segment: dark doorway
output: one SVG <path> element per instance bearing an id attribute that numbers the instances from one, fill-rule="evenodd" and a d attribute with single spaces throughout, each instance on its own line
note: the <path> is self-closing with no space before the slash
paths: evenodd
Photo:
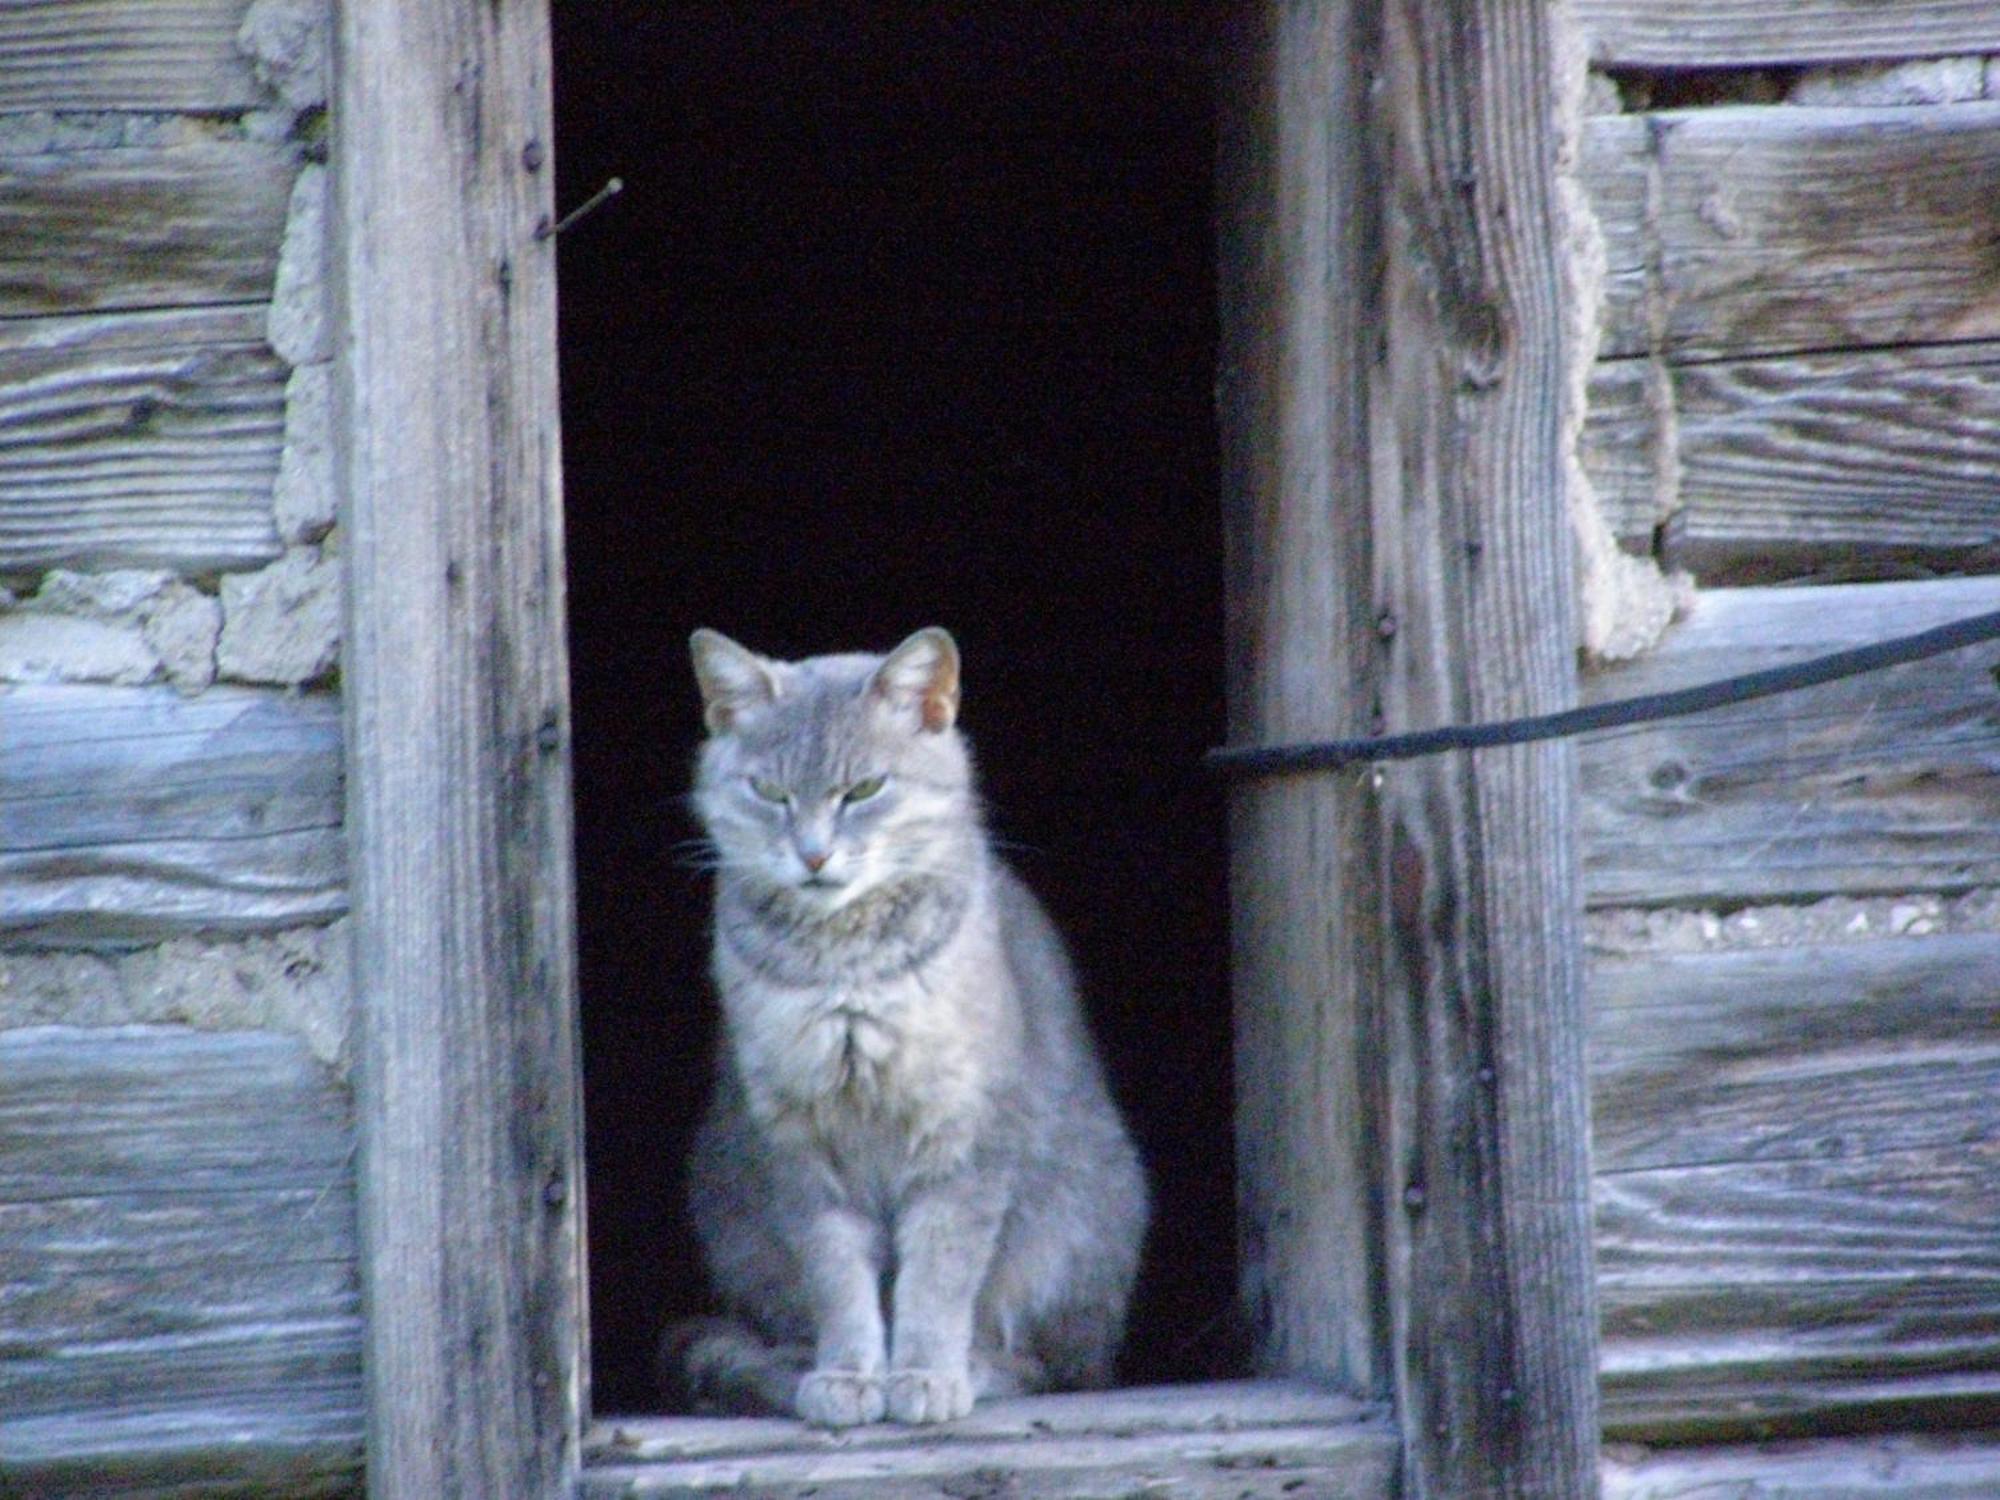
<path id="1" fill-rule="evenodd" d="M 841 0 L 596 0 L 554 7 L 560 201 L 567 207 L 618 174 L 627 192 L 560 241 L 563 396 L 574 692 L 594 1404 L 600 1412 L 651 1408 L 650 1347 L 663 1321 L 702 1306 L 677 1166 L 709 1077 L 713 1009 L 705 975 L 707 888 L 678 847 L 694 833 L 682 801 L 699 720 L 683 643 L 703 623 L 776 655 L 887 646 L 928 622 L 951 627 L 966 653 L 965 715 L 999 833 L 1072 942 L 1118 1090 L 1149 1162 L 1157 1209 L 1125 1373 L 1138 1383 L 1238 1373 L 1223 808 L 1196 761 L 1222 734 L 1220 529 L 1213 417 L 1211 7 L 1160 0 L 987 0 L 963 4 Z"/>

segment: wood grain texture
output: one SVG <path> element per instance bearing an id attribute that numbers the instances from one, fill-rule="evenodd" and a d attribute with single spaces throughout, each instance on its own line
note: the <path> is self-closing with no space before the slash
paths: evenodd
<path id="1" fill-rule="evenodd" d="M 1606 1425 L 1613 1432 L 1679 1441 L 1732 1433 L 1962 1425 L 1991 1419 L 2000 1401 L 2000 1159 L 2000 994 L 2000 937 L 1980 934 L 1598 962 L 1593 969 L 1592 1076 Z"/>
<path id="2" fill-rule="evenodd" d="M 369 1489 L 382 1500 L 540 1500 L 572 1493 L 583 1404 L 580 1145 L 553 244 L 533 237 L 550 208 L 549 54 L 544 3 L 496 6 L 477 0 L 355 0 L 337 13 L 334 235 L 341 365 L 336 402 L 349 557 L 344 673 L 350 756 L 364 1277 L 368 1297 Z"/>
<path id="3" fill-rule="evenodd" d="M 296 1040 L 263 1033 L 201 1033 L 150 1026 L 88 1030 L 48 1027 L 0 1033 L 0 1337 L 0 1492 L 28 1495 L 324 1495 L 353 1493 L 359 1478 L 362 1411 L 351 1116 L 345 1093 Z"/>
<path id="4" fill-rule="evenodd" d="M 269 300 L 297 161 L 293 146 L 240 139 L 216 139 L 176 145 L 0 156 L 0 318 Z"/>
<path id="5" fill-rule="evenodd" d="M 2000 197 L 2000 102 L 1858 109 L 1740 106 L 1587 120 L 1581 172 L 1606 240 L 1607 272 L 1600 352 L 1709 358 L 2000 337 L 2000 254 L 1995 248 L 1991 205 Z"/>
<path id="6" fill-rule="evenodd" d="M 1591 1072 L 1596 1170 L 1601 1174 L 1722 1163 L 1822 1161 L 1895 1152 L 1977 1148 L 2000 1124 L 2000 935 L 1934 934 L 1923 937 L 1598 962 L 1592 966 Z"/>
<path id="7" fill-rule="evenodd" d="M 128 944 L 203 931 L 258 932 L 332 920 L 346 910 L 340 711 L 332 699 L 226 686 L 189 699 L 171 688 L 58 685 L 0 688 L 0 933 L 42 944 Z"/>
<path id="8" fill-rule="evenodd" d="M 1366 733 L 1377 642 L 1369 606 L 1367 530 L 1340 522 L 1367 461 L 1364 384 L 1372 322 L 1361 310 L 1372 238 L 1364 135 L 1335 124 L 1359 111 L 1366 47 L 1356 43 L 1348 10 L 1340 5 L 1267 5 L 1246 9 L 1228 52 L 1235 68 L 1224 92 L 1219 410 L 1223 443 L 1230 738 L 1244 744 Z M 1372 875 L 1375 806 L 1357 778 L 1311 777 L 1244 781 L 1231 788 L 1231 914 L 1240 1220 L 1245 1300 L 1265 1370 L 1322 1372 L 1352 1391 L 1388 1395 L 1379 1241 L 1375 993 L 1380 968 Z"/>
<path id="9" fill-rule="evenodd" d="M 1622 541 L 1635 550 L 1651 550 L 1655 528 L 1665 523 L 1658 554 L 1668 566 L 1693 571 L 1705 584 L 1738 586 L 1802 576 L 1849 582 L 1924 573 L 1991 572 L 2000 561 L 2000 343 L 1976 342 L 1935 347 L 1661 366 L 1633 360 L 1603 361 L 1593 374 L 1583 449 L 1586 470 Z M 1673 476 L 1662 486 L 1663 461 Z"/>
<path id="10" fill-rule="evenodd" d="M 1899 0 L 1891 6 L 1876 0 L 1792 0 L 1778 8 L 1751 0 L 1577 0 L 1572 10 L 1594 62 L 1604 67 L 1679 68 L 1892 60 L 2000 52 L 2000 20 L 1986 0 Z"/>
<path id="11" fill-rule="evenodd" d="M 188 573 L 259 567 L 282 553 L 272 516 L 272 493 L 284 436 L 286 369 L 264 342 L 265 307 L 253 306 L 0 322 L 0 573 L 47 569 L 165 568 Z"/>
<path id="12" fill-rule="evenodd" d="M 1990 1434 L 1953 1436 L 1916 1434 L 1664 1450 L 1626 1449 L 1606 1456 L 1602 1500 L 1719 1500 L 1723 1497 L 1770 1497 L 1774 1500 L 1987 1500 L 2000 1491 L 2000 1438 Z"/>
<path id="13" fill-rule="evenodd" d="M 1405 763 L 1385 770 L 1383 854 L 1392 1133 L 1386 1149 L 1405 1493 L 1415 1497 L 1595 1495 L 1597 1478 L 1596 1335 L 1572 749 L 1559 743 Z M 1382 705 L 1389 730 L 1558 710 L 1574 700 L 1577 627 L 1560 421 L 1567 383 L 1550 28 L 1547 8 L 1482 0 L 1440 6 L 1404 0 L 1387 8 L 1381 117 L 1365 127 L 1389 132 L 1384 313 L 1371 471 L 1376 615 L 1389 642 Z"/>
<path id="14" fill-rule="evenodd" d="M 1848 894 L 1957 890 L 2000 881 L 2000 700 L 1993 678 L 2000 647 L 1986 645 L 1791 695 L 1589 738 L 1583 743 L 1581 832 L 1586 893 L 1592 905 L 1723 905 Z M 1652 656 L 1592 674 L 1584 688 L 1590 702 L 1685 686 L 1794 661 L 2000 609 L 2000 578 L 1705 592 Z"/>
<path id="15" fill-rule="evenodd" d="M 250 0 L 12 0 L 0 10 L 0 111 L 57 110 L 130 110 L 222 113 L 258 107 L 267 102 L 234 40 Z"/>
<path id="16" fill-rule="evenodd" d="M 989 1403 L 941 1432 L 879 1426 L 833 1436 L 782 1421 L 692 1420 L 619 1421 L 594 1432 L 582 1492 L 585 1496 L 727 1492 L 767 1497 L 999 1496 L 1014 1500 L 1080 1500 L 1112 1494 L 1138 1493 L 1233 1500 L 1306 1494 L 1385 1500 L 1394 1495 L 1399 1442 L 1382 1413 L 1320 1389 L 1286 1382 L 1254 1382 L 1025 1398 Z"/>

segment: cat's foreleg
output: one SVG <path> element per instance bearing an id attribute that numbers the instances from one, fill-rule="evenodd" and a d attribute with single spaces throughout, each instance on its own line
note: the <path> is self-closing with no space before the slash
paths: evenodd
<path id="1" fill-rule="evenodd" d="M 971 1411 L 975 1393 L 971 1359 L 976 1304 L 997 1244 L 1005 1195 L 995 1183 L 958 1180 L 936 1186 L 908 1201 L 898 1218 L 895 1235 L 897 1268 L 892 1297 L 892 1338 L 886 1397 L 888 1416 L 903 1423 L 931 1423 L 962 1417 Z"/>
<path id="2" fill-rule="evenodd" d="M 867 1220 L 847 1210 L 825 1210 L 814 1217 L 807 1229 L 803 1257 L 816 1330 L 815 1366 L 801 1378 L 796 1399 L 797 1413 L 807 1422 L 824 1427 L 846 1427 L 881 1420 L 885 1413 L 884 1369 L 886 1337 L 880 1297 L 881 1265 L 877 1231 Z"/>

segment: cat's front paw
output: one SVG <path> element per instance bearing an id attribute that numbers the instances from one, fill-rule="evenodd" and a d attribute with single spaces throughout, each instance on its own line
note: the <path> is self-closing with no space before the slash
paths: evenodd
<path id="1" fill-rule="evenodd" d="M 881 1378 L 855 1370 L 813 1370 L 802 1377 L 794 1403 L 798 1414 L 808 1424 L 830 1428 L 850 1427 L 882 1420 L 885 1413 L 885 1394 Z"/>
<path id="2" fill-rule="evenodd" d="M 904 1368 L 892 1371 L 887 1380 L 887 1414 L 895 1421 L 912 1424 L 926 1424 L 952 1420 L 969 1414 L 975 1402 L 969 1371 L 961 1369 Z"/>

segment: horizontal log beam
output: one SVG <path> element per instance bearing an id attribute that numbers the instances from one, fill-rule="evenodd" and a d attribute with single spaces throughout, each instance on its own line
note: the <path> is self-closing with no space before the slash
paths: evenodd
<path id="1" fill-rule="evenodd" d="M 0 318 L 270 300 L 297 159 L 293 146 L 246 139 L 217 139 L 173 145 L 0 156 Z"/>
<path id="2" fill-rule="evenodd" d="M 351 1119 L 346 1092 L 296 1039 L 258 1032 L 208 1033 L 161 1027 L 86 1029 L 50 1027 L 0 1032 L 0 1354 L 0 1492 L 12 1494 L 348 1494 L 358 1479 L 361 1431 L 360 1328 Z"/>
<path id="3" fill-rule="evenodd" d="M 1670 365 L 1641 360 L 1601 360 L 1593 372 L 1581 454 L 1594 489 L 1622 542 L 1714 585 L 1742 585 L 1808 576 L 1840 582 L 1950 572 L 1991 572 L 2000 566 L 2000 343 L 1990 341 L 1903 349 Z"/>
<path id="4" fill-rule="evenodd" d="M 2000 935 L 1982 934 L 1602 961 L 1592 968 L 1591 1064 L 1606 1424 L 1611 1431 L 1677 1440 L 1728 1433 L 1816 1430 L 1864 1422 L 1875 1427 L 1975 1420 L 2000 1400 L 2000 1176 Z"/>
<path id="5" fill-rule="evenodd" d="M 281 555 L 271 500 L 284 437 L 286 368 L 264 341 L 265 305 L 0 322 L 0 558 L 0 574 L 46 569 L 165 568 L 189 574 L 260 566 Z"/>
<path id="6" fill-rule="evenodd" d="M 1779 1164 L 1975 1145 L 2000 1127 L 2000 935 L 1968 934 L 1601 961 L 1591 971 L 1593 1139 L 1597 1174 L 1733 1163 Z"/>
<path id="7" fill-rule="evenodd" d="M 1628 1449 L 1606 1456 L 1602 1500 L 1718 1500 L 1722 1497 L 1781 1497 L 1785 1500 L 1988 1500 L 2000 1491 L 2000 1442 L 1991 1433 L 1962 1435 L 1904 1434 L 1771 1444 L 1740 1444 L 1652 1452 Z"/>
<path id="8" fill-rule="evenodd" d="M 333 919 L 346 910 L 340 707 L 331 697 L 221 687 L 188 699 L 170 688 L 17 686 L 0 692 L 0 930 L 44 944 L 130 943 L 201 931 L 269 931 Z"/>
<path id="9" fill-rule="evenodd" d="M 2000 52 L 2000 20 L 1988 0 L 1900 0 L 1889 6 L 1878 0 L 1790 0 L 1776 8 L 1759 0 L 1576 0 L 1573 18 L 1586 40 L 1593 63 L 1612 68 L 1737 68 L 1762 65 L 1894 60 Z"/>
<path id="10" fill-rule="evenodd" d="M 249 0 L 14 0 L 0 9 L 0 112 L 111 110 L 222 113 L 259 107 L 267 102 L 235 40 Z"/>
<path id="11" fill-rule="evenodd" d="M 1586 122 L 1581 175 L 1605 237 L 1607 264 L 1600 353 L 1710 358 L 2000 337 L 2000 285 L 1993 276 L 1991 204 L 2000 198 L 2000 102 L 1975 102 L 1937 106 L 1868 108 L 1732 107 L 1594 118 Z"/>
<path id="12" fill-rule="evenodd" d="M 1773 699 L 1585 739 L 1582 745 L 1582 843 L 1586 897 L 1592 906 L 1729 905 L 1830 895 L 1955 890 L 2000 882 L 2000 741 L 1993 673 L 2000 647 L 1985 645 Z M 1588 676 L 1583 697 L 1594 702 L 1694 685 L 2000 609 L 2000 578 L 1921 583 L 1706 591 L 1653 655 Z"/>
<path id="13" fill-rule="evenodd" d="M 618 1421 L 592 1433 L 582 1487 L 584 1497 L 748 1490 L 760 1496 L 848 1500 L 1004 1493 L 1011 1500 L 1049 1500 L 1155 1489 L 1196 1500 L 1274 1500 L 1307 1493 L 1384 1500 L 1395 1494 L 1400 1442 L 1382 1413 L 1325 1390 L 1297 1383 L 1260 1381 L 1020 1398 L 989 1403 L 945 1430 L 923 1434 L 889 1425 L 858 1429 L 835 1447 L 793 1422 L 728 1420 Z"/>

